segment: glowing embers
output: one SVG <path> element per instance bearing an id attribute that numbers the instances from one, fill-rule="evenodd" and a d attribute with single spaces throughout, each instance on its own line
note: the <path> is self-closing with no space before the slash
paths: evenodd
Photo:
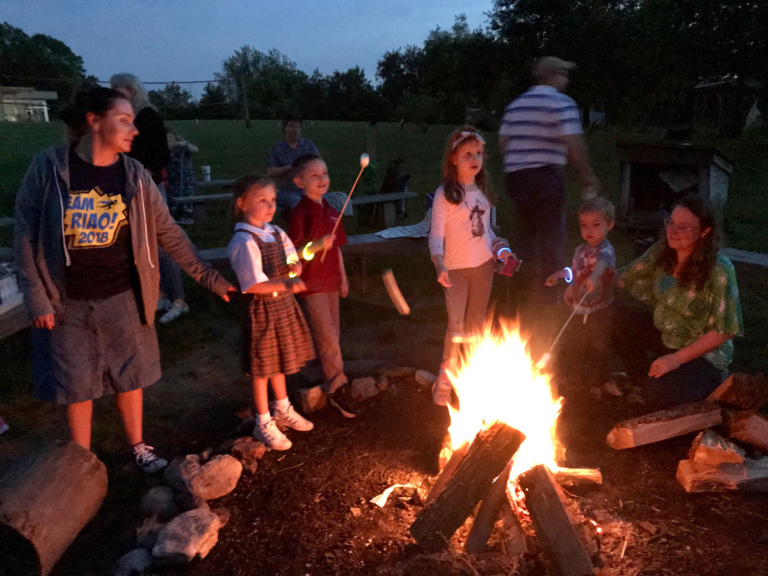
<path id="1" fill-rule="evenodd" d="M 515 324 L 503 323 L 498 331 L 492 331 L 488 325 L 482 334 L 464 340 L 464 349 L 455 372 L 449 370 L 448 374 L 459 401 L 458 409 L 449 406 L 451 421 L 449 432 L 453 449 L 472 441 L 480 430 L 487 428 L 495 421 L 503 422 L 525 434 L 526 438 L 514 457 L 511 480 L 537 464 L 544 464 L 553 472 L 557 470 L 556 458 L 560 446 L 556 438 L 556 425 L 563 401 L 552 388 L 549 376 L 538 371 L 530 356 L 526 341 Z"/>

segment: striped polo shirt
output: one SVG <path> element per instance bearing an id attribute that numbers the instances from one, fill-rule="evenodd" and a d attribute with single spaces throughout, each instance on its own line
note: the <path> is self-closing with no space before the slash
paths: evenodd
<path id="1" fill-rule="evenodd" d="M 534 168 L 549 165 L 567 165 L 567 147 L 560 137 L 565 135 L 582 133 L 578 106 L 572 98 L 547 85 L 535 85 L 512 102 L 505 110 L 499 135 L 508 137 L 504 154 L 504 171 L 508 173 L 523 169 Z"/>

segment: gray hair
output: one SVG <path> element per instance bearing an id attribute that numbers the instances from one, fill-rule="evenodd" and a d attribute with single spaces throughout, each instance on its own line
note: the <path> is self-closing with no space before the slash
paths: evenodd
<path id="1" fill-rule="evenodd" d="M 135 113 L 147 107 L 157 109 L 150 101 L 147 91 L 137 76 L 129 73 L 120 73 L 113 75 L 110 79 L 110 84 L 113 89 L 117 89 L 121 87 L 128 87 L 133 91 L 134 95 L 132 102 Z"/>

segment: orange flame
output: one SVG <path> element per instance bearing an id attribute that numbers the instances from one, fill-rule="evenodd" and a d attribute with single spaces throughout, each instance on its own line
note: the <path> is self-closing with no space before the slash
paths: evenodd
<path id="1" fill-rule="evenodd" d="M 515 456 L 510 480 L 539 463 L 546 465 L 553 471 L 557 470 L 556 460 L 558 443 L 555 433 L 557 420 L 562 406 L 562 400 L 551 387 L 549 376 L 540 372 L 528 354 L 527 339 L 522 336 L 517 324 L 503 322 L 497 333 L 487 325 L 483 333 L 467 341 L 458 371 L 448 374 L 459 399 L 460 410 L 449 407 L 451 422 L 449 432 L 454 448 L 472 440 L 478 432 L 498 420 L 510 425 L 525 434 L 526 438 Z"/>

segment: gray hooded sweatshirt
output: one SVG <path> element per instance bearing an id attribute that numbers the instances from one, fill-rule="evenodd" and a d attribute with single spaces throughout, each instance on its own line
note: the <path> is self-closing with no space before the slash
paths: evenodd
<path id="1" fill-rule="evenodd" d="M 50 314 L 60 315 L 63 311 L 65 295 L 65 269 L 70 263 L 64 235 L 64 212 L 69 203 L 69 189 L 68 146 L 58 146 L 46 149 L 35 155 L 25 175 L 17 195 L 15 211 L 15 256 L 20 286 L 30 319 Z M 183 230 L 176 224 L 150 175 L 138 161 L 121 153 L 120 160 L 124 163 L 126 175 L 125 203 L 128 207 L 128 220 L 130 224 L 134 262 L 139 278 L 144 323 L 153 324 L 159 293 L 158 243 L 164 248 L 183 270 L 202 285 L 218 295 L 222 295 L 232 286 L 201 257 Z"/>

